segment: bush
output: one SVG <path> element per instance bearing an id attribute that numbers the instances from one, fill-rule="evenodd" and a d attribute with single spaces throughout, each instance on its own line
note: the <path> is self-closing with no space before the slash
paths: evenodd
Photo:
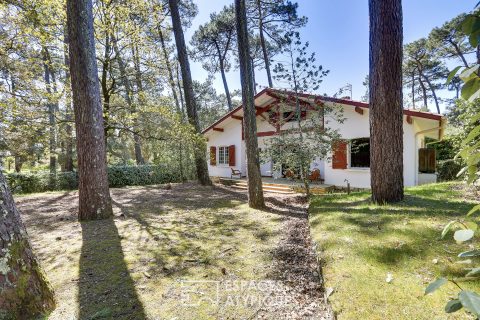
<path id="1" fill-rule="evenodd" d="M 59 172 L 53 176 L 47 171 L 32 173 L 14 173 L 6 174 L 7 181 L 13 193 L 27 193 L 42 192 L 60 190 L 74 190 L 78 188 L 78 176 L 77 172 Z M 108 167 L 108 178 L 110 187 L 117 187 L 161 184 L 173 182 L 180 182 L 180 176 L 173 170 L 161 165 L 144 165 L 140 166 L 114 166 Z"/>
<path id="2" fill-rule="evenodd" d="M 450 159 L 446 160 L 442 160 L 437 162 L 437 166 L 438 180 L 439 182 L 457 180 L 457 176 L 458 172 L 462 169 L 462 165 L 460 161 Z"/>

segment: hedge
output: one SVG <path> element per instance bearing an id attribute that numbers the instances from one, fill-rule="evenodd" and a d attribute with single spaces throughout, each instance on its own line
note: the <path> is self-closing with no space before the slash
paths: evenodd
<path id="1" fill-rule="evenodd" d="M 449 160 L 445 160 L 437 161 L 437 169 L 436 167 L 438 180 L 439 182 L 446 181 L 450 181 L 459 179 L 457 176 L 458 172 L 462 169 L 462 165 L 461 162 L 451 159 L 447 159 Z"/>
<path id="2" fill-rule="evenodd" d="M 77 172 L 59 172 L 53 175 L 46 171 L 32 173 L 12 173 L 6 174 L 7 181 L 13 193 L 30 193 L 51 191 L 64 190 L 73 190 L 78 189 L 78 176 Z M 108 167 L 108 178 L 110 187 L 117 187 L 145 185 L 160 184 L 172 182 L 180 182 L 180 176 L 172 170 L 160 165 L 143 165 L 141 166 L 112 166 Z"/>

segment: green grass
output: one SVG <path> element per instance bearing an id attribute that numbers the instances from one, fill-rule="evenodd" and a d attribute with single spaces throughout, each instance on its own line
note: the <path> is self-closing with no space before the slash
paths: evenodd
<path id="1" fill-rule="evenodd" d="M 343 195 L 320 196 L 313 198 L 310 208 L 310 220 L 312 236 L 318 245 L 318 253 L 322 260 L 326 287 L 334 287 L 334 292 L 329 299 L 339 319 L 466 319 L 466 314 L 462 311 L 448 316 L 444 311 L 444 306 L 449 299 L 456 296 L 458 290 L 453 284 L 449 284 L 431 295 L 424 296 L 425 287 L 438 276 L 459 277 L 465 274 L 464 269 L 473 265 L 459 264 L 456 256 L 459 252 L 469 250 L 468 245 L 459 245 L 455 243 L 450 232 L 445 239 L 440 239 L 441 230 L 448 221 L 454 219 L 464 219 L 465 215 L 474 203 L 466 198 L 464 192 L 457 184 L 443 183 L 411 188 L 407 189 L 405 200 L 397 204 L 381 206 L 372 204 L 369 199 L 370 194 L 366 192 Z M 462 287 L 480 291 L 480 282 L 461 282 Z M 386 279 L 388 273 L 393 274 L 393 281 L 387 284 Z M 479 246 L 476 238 L 470 245 Z M 479 266 L 480 261 L 473 261 Z"/>

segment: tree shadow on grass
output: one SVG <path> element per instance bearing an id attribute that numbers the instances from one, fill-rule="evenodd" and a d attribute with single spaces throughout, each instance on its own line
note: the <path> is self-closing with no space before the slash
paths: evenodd
<path id="1" fill-rule="evenodd" d="M 82 222 L 82 246 L 79 267 L 79 284 L 78 288 L 79 312 L 79 319 L 146 319 L 144 308 L 137 295 L 132 278 L 129 273 L 123 254 L 118 231 L 112 219 Z"/>

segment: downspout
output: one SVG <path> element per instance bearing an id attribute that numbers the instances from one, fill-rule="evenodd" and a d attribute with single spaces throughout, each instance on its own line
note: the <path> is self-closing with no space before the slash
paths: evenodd
<path id="1" fill-rule="evenodd" d="M 418 139 L 418 135 L 428 133 L 434 131 L 438 131 L 439 133 L 439 140 L 441 140 L 443 136 L 444 119 L 443 118 L 439 120 L 439 126 L 437 127 L 432 128 L 420 131 L 415 133 L 415 182 L 414 186 L 418 185 L 418 176 L 419 172 L 418 163 L 418 142 L 417 144 Z"/>

